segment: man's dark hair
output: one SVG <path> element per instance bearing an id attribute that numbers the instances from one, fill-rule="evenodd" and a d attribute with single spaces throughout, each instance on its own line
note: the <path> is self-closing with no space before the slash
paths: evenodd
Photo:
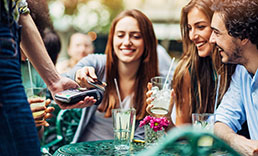
<path id="1" fill-rule="evenodd" d="M 50 18 L 49 13 L 48 5 L 47 0 L 27 0 L 31 13 L 30 13 L 33 20 L 42 38 L 47 51 L 53 63 L 56 64 L 57 59 L 61 49 L 61 41 L 59 36 L 55 30 L 54 29 L 53 24 Z"/>
<path id="2" fill-rule="evenodd" d="M 42 38 L 44 42 L 44 44 L 49 55 L 53 63 L 56 64 L 58 56 L 60 52 L 61 48 L 61 41 L 59 36 L 56 31 L 52 30 L 48 28 L 47 28 L 43 31 L 43 35 Z"/>
<path id="3" fill-rule="evenodd" d="M 53 30 L 53 24 L 50 18 L 48 6 L 48 4 L 47 0 L 26 0 L 28 4 L 28 6 L 30 10 L 30 14 L 35 24 L 41 35 L 42 36 L 44 32 L 45 28 L 49 28 Z"/>
<path id="4" fill-rule="evenodd" d="M 228 29 L 228 34 L 232 36 L 233 37 L 241 39 L 249 39 L 258 49 L 258 0 L 214 0 L 213 2 L 212 9 L 214 12 L 218 12 L 222 15 L 227 31 Z"/>

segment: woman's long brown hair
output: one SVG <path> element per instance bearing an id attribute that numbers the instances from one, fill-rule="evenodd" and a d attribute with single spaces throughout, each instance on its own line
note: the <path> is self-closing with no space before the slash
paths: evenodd
<path id="1" fill-rule="evenodd" d="M 225 65 L 221 63 L 221 58 L 216 48 L 212 49 L 212 57 L 209 56 L 204 58 L 199 57 L 197 48 L 196 47 L 189 37 L 187 15 L 190 10 L 195 7 L 204 12 L 207 16 L 210 22 L 212 18 L 213 13 L 210 7 L 212 3 L 210 0 L 192 0 L 182 9 L 181 16 L 181 23 L 180 23 L 183 45 L 183 53 L 181 57 L 173 78 L 173 87 L 175 91 L 176 95 L 176 103 L 178 112 L 181 112 L 178 110 L 182 110 L 183 97 L 187 95 L 182 95 L 183 91 L 182 89 L 183 81 L 185 73 L 190 71 L 191 83 L 191 87 L 189 90 L 189 106 L 190 108 L 188 114 L 190 119 L 192 113 L 213 113 L 214 109 L 216 86 L 214 79 L 217 79 L 217 75 L 221 75 L 219 98 L 218 101 L 220 102 L 227 89 L 229 85 L 231 76 L 234 72 L 235 66 L 231 65 Z"/>
<path id="2" fill-rule="evenodd" d="M 131 10 L 127 10 L 119 14 L 113 21 L 110 30 L 109 34 L 106 48 L 105 53 L 107 54 L 106 69 L 106 75 L 107 85 L 102 104 L 99 107 L 99 111 L 106 112 L 105 117 L 110 117 L 112 109 L 119 107 L 119 103 L 118 96 L 115 89 L 114 78 L 116 78 L 119 82 L 118 69 L 118 59 L 114 52 L 113 43 L 113 39 L 116 25 L 122 18 L 127 17 L 132 17 L 137 20 L 140 31 L 144 41 L 144 46 L 145 46 L 138 71 L 137 72 L 135 84 L 133 89 L 134 91 L 133 106 L 136 110 L 136 117 L 138 120 L 143 118 L 146 114 L 146 105 L 147 107 L 145 95 L 147 91 L 147 83 L 150 81 L 151 77 L 157 76 L 159 74 L 158 71 L 157 46 L 157 42 L 151 21 L 142 13 L 135 9 Z"/>

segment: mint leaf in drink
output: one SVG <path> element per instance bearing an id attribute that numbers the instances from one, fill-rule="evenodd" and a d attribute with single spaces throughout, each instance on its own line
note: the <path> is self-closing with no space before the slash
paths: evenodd
<path id="1" fill-rule="evenodd" d="M 208 122 L 206 121 L 200 121 L 203 129 L 204 128 L 208 125 Z"/>

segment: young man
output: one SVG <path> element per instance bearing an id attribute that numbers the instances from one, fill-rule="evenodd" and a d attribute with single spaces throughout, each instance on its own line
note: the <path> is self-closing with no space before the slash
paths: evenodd
<path id="1" fill-rule="evenodd" d="M 215 12 L 213 16 L 211 25 L 213 32 L 210 38 L 210 42 L 214 43 L 217 46 L 222 57 L 222 62 L 227 63 L 239 64 L 236 69 L 231 81 L 230 87 L 224 97 L 219 107 L 216 112 L 216 116 L 215 133 L 220 137 L 226 141 L 239 152 L 244 155 L 258 155 L 258 76 L 258 10 L 258 0 L 215 0 L 212 8 Z M 247 120 L 251 140 L 236 134 L 235 132 L 241 129 L 241 125 Z"/>

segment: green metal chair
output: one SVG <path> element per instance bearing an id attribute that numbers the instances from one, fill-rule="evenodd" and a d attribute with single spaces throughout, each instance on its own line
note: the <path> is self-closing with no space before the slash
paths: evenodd
<path id="1" fill-rule="evenodd" d="M 49 151 L 49 153 L 54 153 L 55 150 L 64 145 L 69 144 L 72 140 L 80 121 L 81 113 L 81 109 L 71 109 L 67 110 L 60 110 L 56 118 L 55 129 L 55 138 L 50 141 L 51 142 L 46 143 L 41 146 L 41 151 Z M 51 131 L 47 132 L 49 133 L 51 132 L 53 136 L 53 132 Z"/>
<path id="2" fill-rule="evenodd" d="M 239 154 L 227 144 L 219 138 L 216 136 L 201 129 L 195 129 L 191 127 L 193 126 L 187 126 L 185 127 L 175 128 L 168 132 L 167 136 L 166 136 L 159 141 L 158 146 L 153 146 L 139 153 L 138 156 L 144 155 L 153 156 L 171 155 L 182 156 L 212 156 L 217 155 L 236 156 L 240 156 L 240 154 Z M 213 143 L 209 146 L 202 146 L 198 145 L 198 141 L 199 141 L 205 137 L 209 137 L 213 139 Z"/>

